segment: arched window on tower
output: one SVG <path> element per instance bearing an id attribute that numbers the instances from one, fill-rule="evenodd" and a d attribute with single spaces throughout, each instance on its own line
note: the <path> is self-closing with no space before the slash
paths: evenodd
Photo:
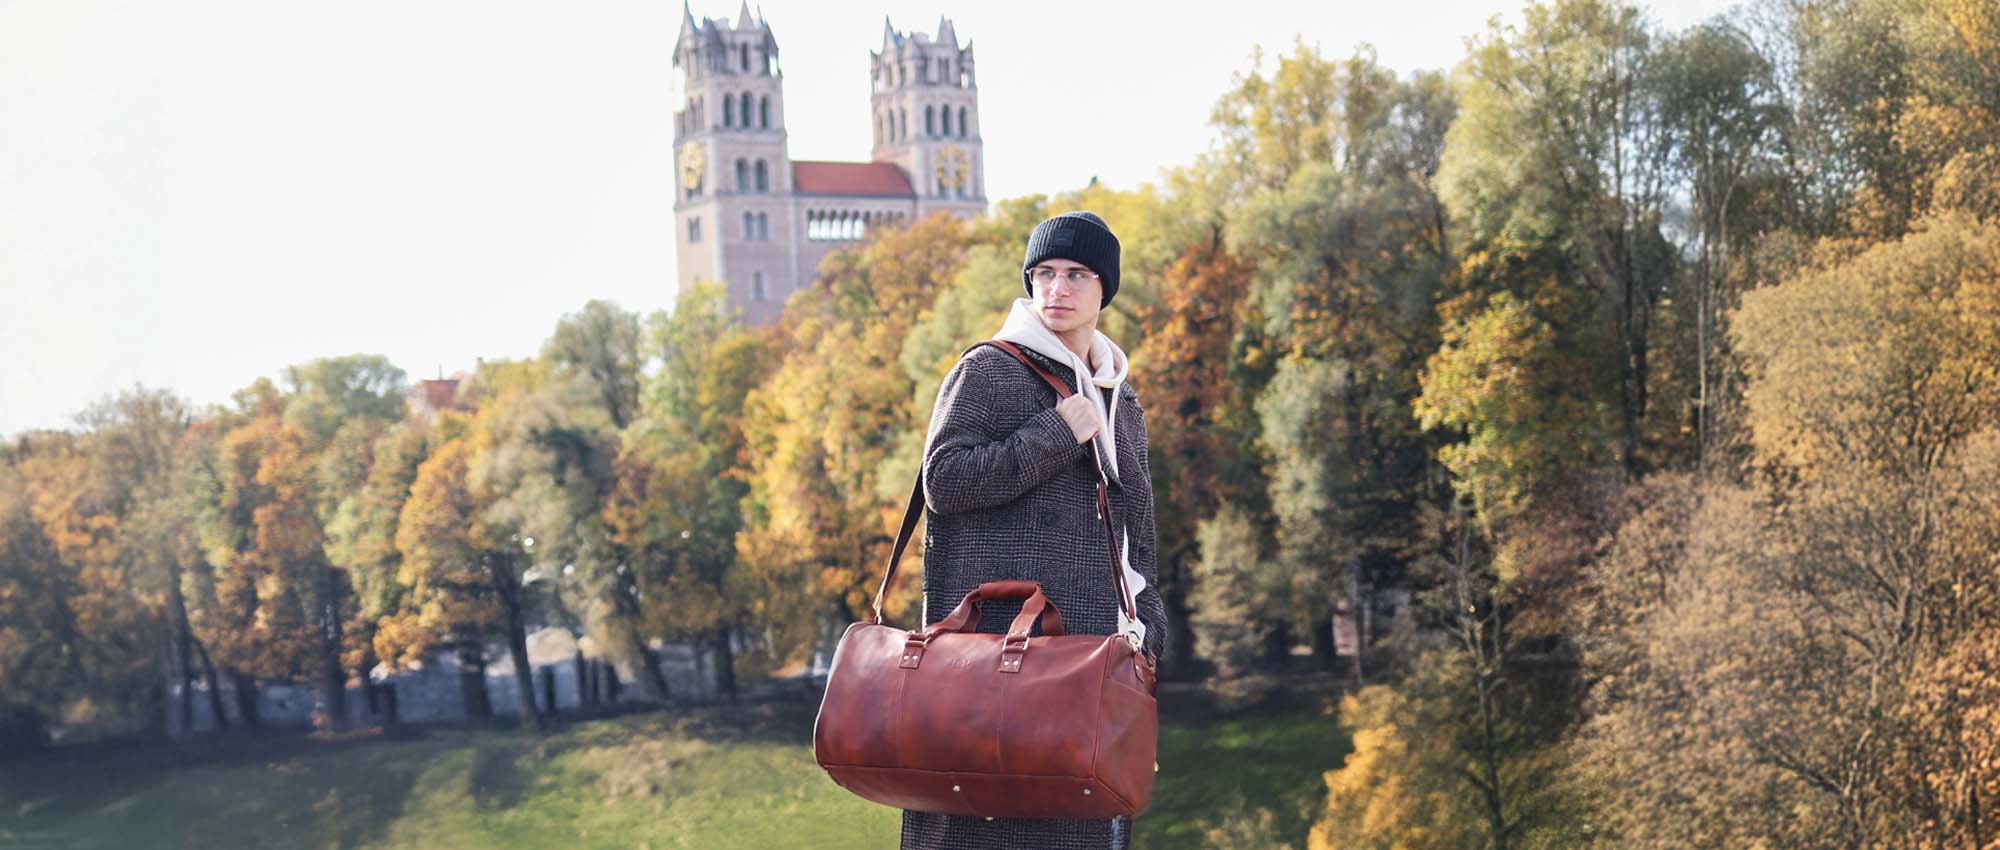
<path id="1" fill-rule="evenodd" d="M 759 123 L 761 128 L 769 128 L 771 124 L 770 111 L 770 102 L 768 96 L 759 98 Z"/>
<path id="2" fill-rule="evenodd" d="M 933 107 L 926 106 L 925 111 L 925 132 L 927 137 L 933 137 L 937 136 L 934 118 L 935 118 Z"/>
<path id="3" fill-rule="evenodd" d="M 768 166 L 766 160 L 758 159 L 755 165 L 755 183 L 757 192 L 768 192 L 770 187 Z"/>
<path id="4" fill-rule="evenodd" d="M 736 179 L 735 188 L 737 192 L 741 193 L 750 191 L 749 165 L 746 159 L 739 158 L 734 162 Z"/>
<path id="5" fill-rule="evenodd" d="M 898 139 L 907 139 L 908 135 L 907 110 L 903 109 L 898 109 Z"/>
<path id="6" fill-rule="evenodd" d="M 753 98 L 750 92 L 743 92 L 740 96 L 740 106 L 739 113 L 742 118 L 742 126 L 747 129 L 753 126 Z"/>
<path id="7" fill-rule="evenodd" d="M 952 113 L 950 107 L 941 108 L 941 135 L 948 137 L 952 135 Z"/>
<path id="8" fill-rule="evenodd" d="M 757 301 L 762 301 L 767 300 L 767 297 L 764 276 L 762 272 L 753 272 L 753 298 Z"/>
<path id="9" fill-rule="evenodd" d="M 734 126 L 734 99 L 725 95 L 723 98 L 723 103 L 724 107 L 722 125 L 725 129 Z"/>
<path id="10" fill-rule="evenodd" d="M 968 135 L 967 125 L 967 120 L 968 114 L 965 107 L 960 107 L 958 111 L 958 134 L 960 138 L 964 138 Z"/>
<path id="11" fill-rule="evenodd" d="M 749 51 L 747 44 L 739 46 L 741 70 L 747 73 L 750 69 Z"/>

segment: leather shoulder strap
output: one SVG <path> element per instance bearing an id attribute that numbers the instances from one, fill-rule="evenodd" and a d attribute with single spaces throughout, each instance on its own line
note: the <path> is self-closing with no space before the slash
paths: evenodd
<path id="1" fill-rule="evenodd" d="M 874 599 L 871 623 L 884 623 L 883 605 L 897 571 L 898 565 L 925 507 L 921 463 L 883 576 Z M 1108 497 L 1107 482 L 1102 471 L 1101 458 L 1093 457 L 1093 468 L 1099 472 L 1096 496 L 1098 515 L 1106 532 L 1111 567 L 1121 610 L 1133 621 L 1137 620 L 1136 601 L 1131 598 L 1126 582 Z M 961 355 L 961 359 L 981 346 L 990 345 L 1005 351 L 1028 366 L 1055 390 L 1060 400 L 1073 394 L 1069 387 L 1010 342 L 998 340 L 985 340 L 970 346 Z M 1097 442 L 1094 438 L 1091 443 L 1094 456 L 1098 451 Z"/>

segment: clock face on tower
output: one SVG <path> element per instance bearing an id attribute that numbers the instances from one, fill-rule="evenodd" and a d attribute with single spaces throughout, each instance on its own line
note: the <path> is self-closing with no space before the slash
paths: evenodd
<path id="1" fill-rule="evenodd" d="M 705 175 L 706 159 L 705 153 L 700 143 L 688 142 L 682 146 L 678 159 L 679 168 L 684 188 L 692 191 L 700 189 Z"/>
<path id="2" fill-rule="evenodd" d="M 939 150 L 937 158 L 936 173 L 940 186 L 950 189 L 961 189 L 966 187 L 969 168 L 969 159 L 965 151 L 954 145 L 948 145 Z"/>

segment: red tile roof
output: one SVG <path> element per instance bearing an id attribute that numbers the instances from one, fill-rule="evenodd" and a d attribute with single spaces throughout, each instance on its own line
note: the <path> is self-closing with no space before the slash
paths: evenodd
<path id="1" fill-rule="evenodd" d="M 457 397 L 459 383 L 458 379 L 420 380 L 417 390 L 423 405 L 431 410 L 441 410 L 454 407 Z"/>
<path id="2" fill-rule="evenodd" d="M 793 161 L 793 187 L 796 194 L 819 195 L 914 197 L 915 193 L 907 176 L 900 167 L 892 163 L 871 162 L 867 163 L 799 161 Z"/>

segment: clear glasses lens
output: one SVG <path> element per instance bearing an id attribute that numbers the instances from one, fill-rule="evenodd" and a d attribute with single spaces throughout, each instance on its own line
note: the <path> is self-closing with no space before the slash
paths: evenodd
<path id="1" fill-rule="evenodd" d="M 1033 281 L 1040 286 L 1050 286 L 1060 277 L 1069 287 L 1076 287 L 1086 281 L 1097 278 L 1096 274 L 1085 269 L 1079 268 L 1070 269 L 1065 272 L 1046 267 L 1036 267 L 1031 273 Z"/>

